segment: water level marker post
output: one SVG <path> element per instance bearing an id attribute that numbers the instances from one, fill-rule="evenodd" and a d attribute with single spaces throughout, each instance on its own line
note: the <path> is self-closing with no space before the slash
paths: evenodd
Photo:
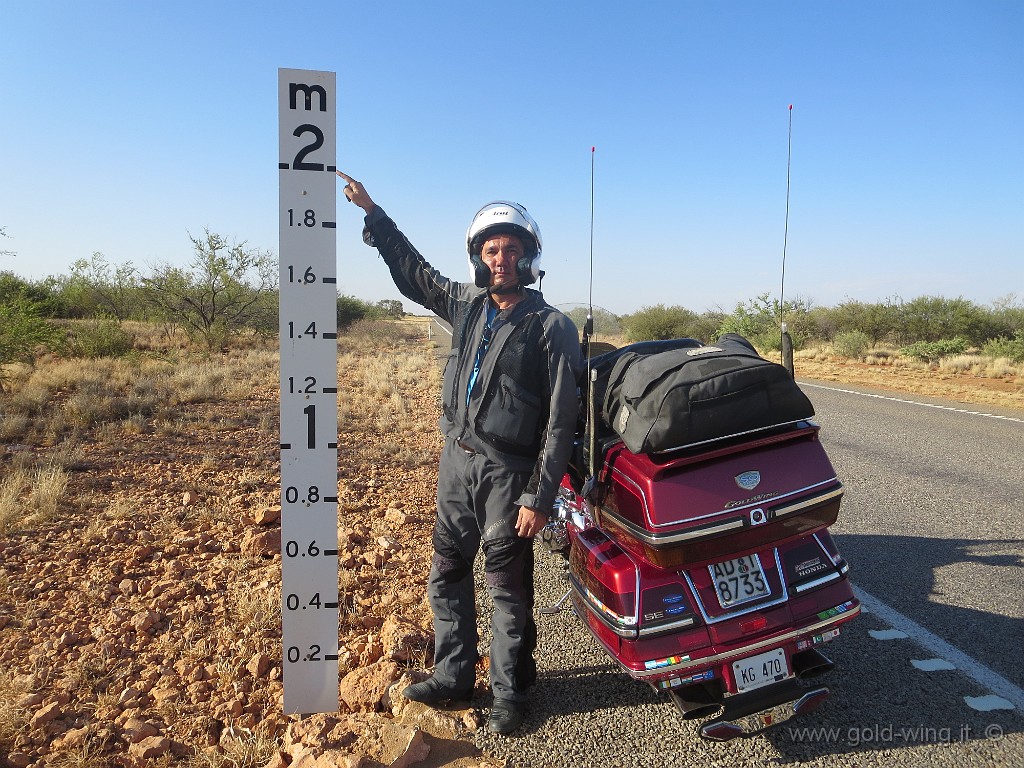
<path id="1" fill-rule="evenodd" d="M 339 711 L 337 499 L 338 477 L 337 457 L 336 182 L 336 75 L 331 72 L 279 68 L 279 294 L 282 613 L 284 713 L 293 714 Z"/>

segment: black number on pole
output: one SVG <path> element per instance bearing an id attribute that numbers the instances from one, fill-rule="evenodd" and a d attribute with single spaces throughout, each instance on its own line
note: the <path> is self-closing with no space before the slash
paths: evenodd
<path id="1" fill-rule="evenodd" d="M 306 394 L 316 393 L 316 381 L 315 377 L 308 376 L 304 378 L 305 387 L 300 386 L 299 393 Z M 296 393 L 295 386 L 294 377 L 288 377 L 289 385 L 289 393 Z"/>
<path id="2" fill-rule="evenodd" d="M 302 410 L 307 417 L 307 446 L 310 450 L 315 449 L 315 404 L 311 404 Z"/>
<path id="3" fill-rule="evenodd" d="M 324 135 L 320 128 L 311 124 L 301 124 L 293 133 L 294 136 L 299 137 L 305 133 L 312 133 L 314 136 L 314 141 L 303 148 L 296 154 L 292 167 L 296 170 L 323 171 L 326 167 L 321 163 L 313 163 L 305 161 L 306 156 L 311 153 L 322 147 L 324 142 Z"/>
<path id="4" fill-rule="evenodd" d="M 312 267 L 306 267 L 304 272 L 298 282 L 307 284 L 315 282 L 316 277 L 312 270 Z M 296 282 L 294 269 L 294 266 L 290 265 L 288 267 L 288 280 L 290 284 Z"/>

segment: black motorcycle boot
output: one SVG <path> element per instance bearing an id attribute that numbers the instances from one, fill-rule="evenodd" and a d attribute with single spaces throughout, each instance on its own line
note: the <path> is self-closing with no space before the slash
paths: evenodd
<path id="1" fill-rule="evenodd" d="M 487 725 L 489 731 L 502 735 L 508 735 L 520 727 L 525 719 L 525 704 L 505 699 L 494 699 Z"/>
<path id="2" fill-rule="evenodd" d="M 423 681 L 409 685 L 402 691 L 402 695 L 407 699 L 429 705 L 433 705 L 447 701 L 467 702 L 472 698 L 473 688 L 461 689 L 450 687 L 442 683 L 432 676 Z"/>

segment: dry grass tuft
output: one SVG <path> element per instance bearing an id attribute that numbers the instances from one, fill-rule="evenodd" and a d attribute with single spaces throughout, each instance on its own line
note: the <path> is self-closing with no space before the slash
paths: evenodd
<path id="1" fill-rule="evenodd" d="M 67 489 L 69 476 L 62 467 L 50 464 L 32 469 L 15 462 L 15 466 L 0 482 L 0 533 L 6 533 L 17 528 L 45 523 L 53 519 Z"/>
<path id="2" fill-rule="evenodd" d="M 15 739 L 25 728 L 28 722 L 29 713 L 24 709 L 18 706 L 18 702 L 29 690 L 21 679 L 16 679 L 11 671 L 0 669 L 0 749 L 8 749 L 13 746 Z"/>

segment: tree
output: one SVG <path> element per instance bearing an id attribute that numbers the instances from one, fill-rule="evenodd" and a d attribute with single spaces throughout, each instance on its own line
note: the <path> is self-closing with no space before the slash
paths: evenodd
<path id="1" fill-rule="evenodd" d="M 666 306 L 662 304 L 644 307 L 639 311 L 621 318 L 626 338 L 630 342 L 691 337 L 699 316 L 691 310 L 681 306 Z"/>
<path id="2" fill-rule="evenodd" d="M 402 303 L 397 300 L 380 300 L 376 303 L 375 308 L 377 315 L 382 318 L 393 319 L 401 319 L 405 315 Z"/>
<path id="3" fill-rule="evenodd" d="M 109 264 L 102 253 L 96 251 L 90 259 L 78 259 L 72 264 L 70 277 L 66 282 L 64 288 L 69 306 L 73 305 L 81 312 L 80 316 L 91 316 L 104 315 L 116 318 L 120 322 L 140 312 L 140 283 L 138 271 L 130 261 L 116 265 Z"/>
<path id="4" fill-rule="evenodd" d="M 246 328 L 268 333 L 277 328 L 277 263 L 268 252 L 245 248 L 245 242 L 231 244 L 219 234 L 204 230 L 204 237 L 190 237 L 195 253 L 189 267 L 184 269 L 165 264 L 159 265 L 152 276 L 141 280 L 147 299 L 165 319 L 180 323 L 189 336 L 200 340 L 211 350 L 221 348 L 229 337 Z"/>
<path id="5" fill-rule="evenodd" d="M 57 346 L 61 339 L 61 332 L 41 316 L 38 303 L 23 296 L 1 296 L 0 301 L 0 391 L 4 390 L 3 379 L 3 365 L 18 361 L 29 362 L 33 360 L 36 348 L 40 346 Z"/>
<path id="6" fill-rule="evenodd" d="M 16 297 L 23 298 L 34 304 L 39 315 L 43 317 L 57 317 L 62 316 L 63 305 L 60 298 L 45 281 L 41 283 L 31 283 L 17 276 L 12 271 L 1 271 L 0 276 L 0 301 L 10 300 Z"/>
<path id="7" fill-rule="evenodd" d="M 781 321 L 785 320 L 795 349 L 801 348 L 812 335 L 815 324 L 810 315 L 811 306 L 808 300 L 797 298 L 781 304 L 778 299 L 770 299 L 770 294 L 766 293 L 744 303 L 738 303 L 733 314 L 726 317 L 718 329 L 716 337 L 729 333 L 737 333 L 750 341 L 761 350 L 772 350 L 777 351 L 781 349 Z"/>
<path id="8" fill-rule="evenodd" d="M 954 299 L 932 296 L 923 296 L 901 304 L 902 328 L 905 334 L 905 341 L 915 342 L 920 341 L 931 342 L 958 337 L 966 339 L 970 344 L 981 345 L 985 340 L 998 336 L 1001 329 L 991 313 L 963 297 Z"/>

